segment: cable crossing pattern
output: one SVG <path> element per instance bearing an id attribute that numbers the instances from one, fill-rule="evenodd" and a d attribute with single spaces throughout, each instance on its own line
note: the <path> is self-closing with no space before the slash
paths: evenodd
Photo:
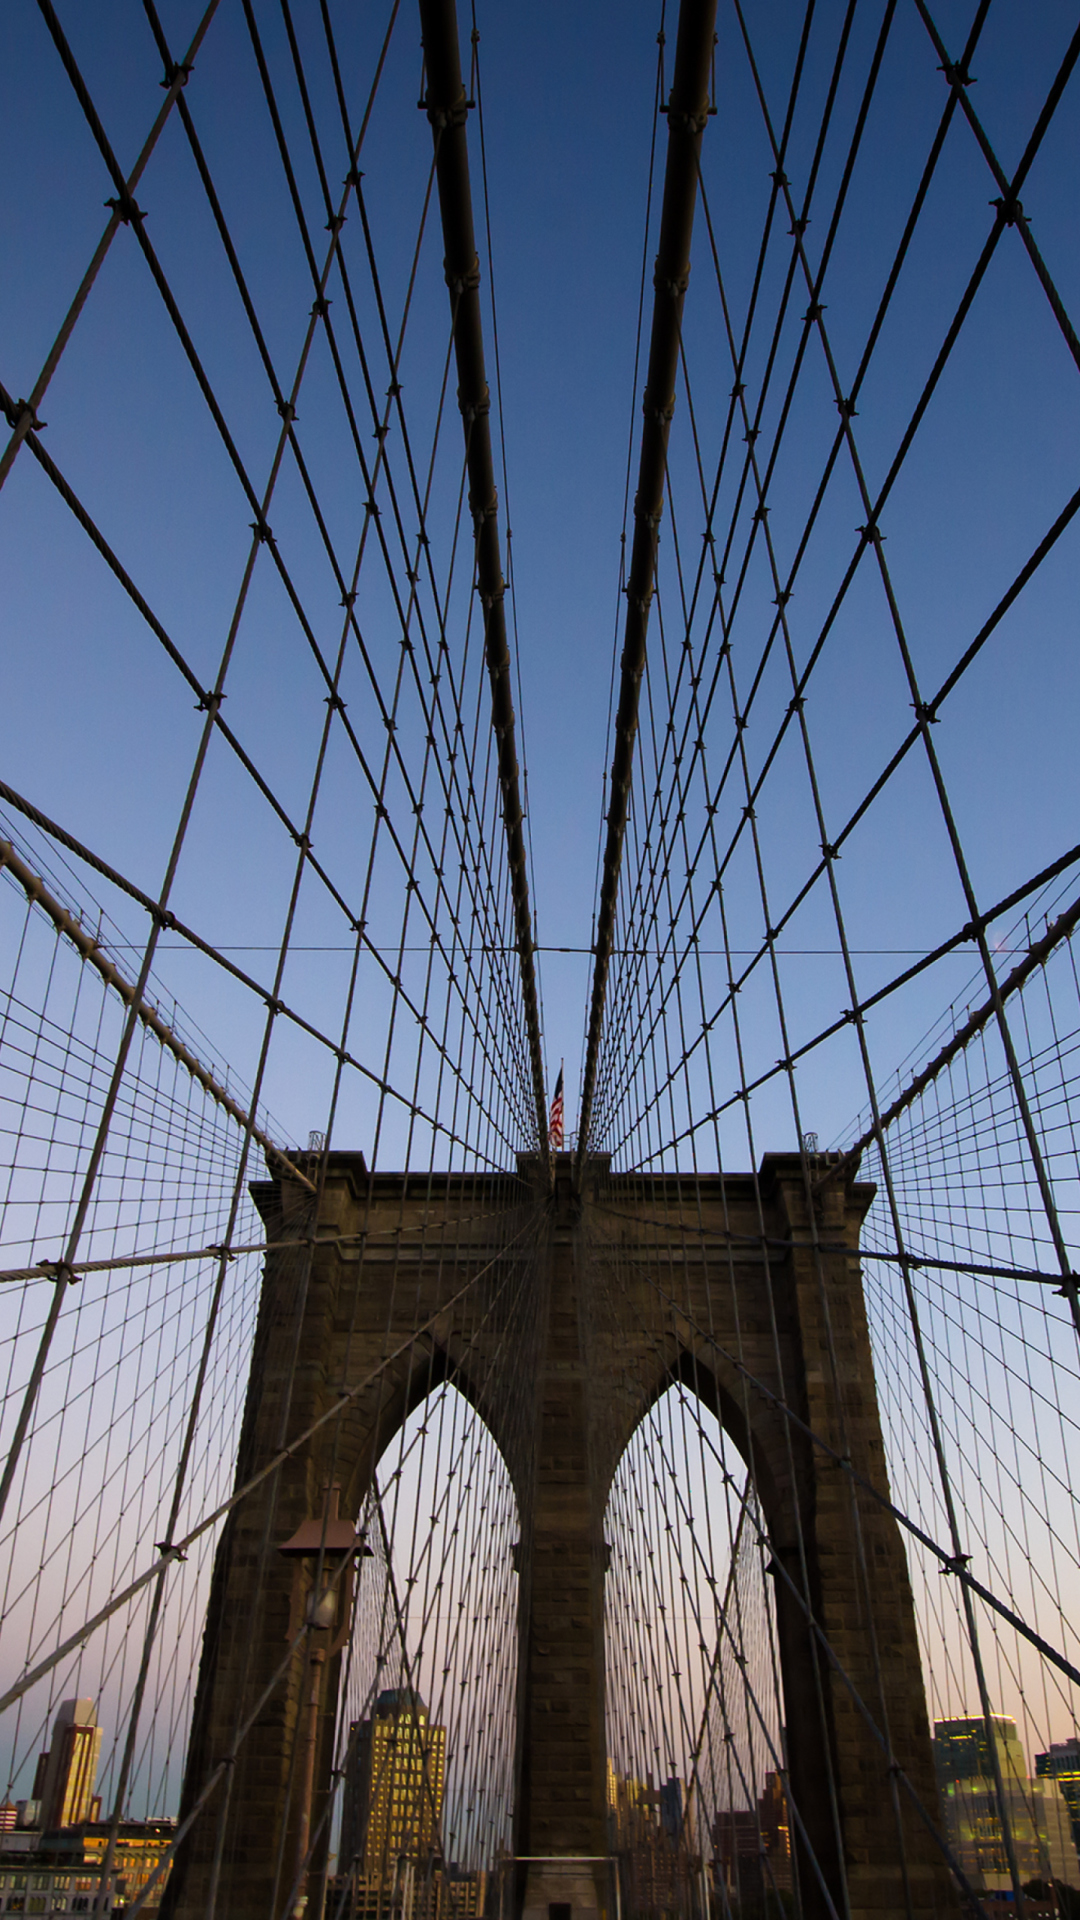
<path id="1" fill-rule="evenodd" d="M 9 31 L 43 118 L 25 137 L 25 297 L 5 296 L 0 512 L 11 636 L 0 804 L 0 1294 L 4 1307 L 0 1876 L 5 1911 L 422 1920 L 832 1920 L 1080 1911 L 1080 1139 L 1080 849 L 1072 816 L 1078 337 L 1072 244 L 1080 25 L 999 0 L 813 0 L 780 16 L 751 0 L 666 0 L 622 23 L 642 47 L 640 274 L 623 292 L 629 400 L 621 542 L 605 565 L 616 607 L 592 926 L 566 924 L 560 848 L 529 796 L 521 684 L 543 706 L 530 592 L 515 579 L 505 264 L 529 233 L 500 234 L 499 182 L 505 27 L 449 0 L 125 6 L 113 25 L 40 0 Z M 542 987 L 545 949 L 588 957 L 585 1007 Z M 583 22 L 552 69 L 596 50 Z M 582 1033 L 576 1109 L 567 1016 Z"/>

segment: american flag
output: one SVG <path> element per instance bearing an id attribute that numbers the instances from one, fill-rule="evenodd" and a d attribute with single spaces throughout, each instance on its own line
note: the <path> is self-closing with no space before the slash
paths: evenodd
<path id="1" fill-rule="evenodd" d="M 549 1146 L 555 1150 L 562 1150 L 564 1145 L 564 1121 L 563 1066 L 561 1065 L 550 1108 L 549 1123 Z"/>

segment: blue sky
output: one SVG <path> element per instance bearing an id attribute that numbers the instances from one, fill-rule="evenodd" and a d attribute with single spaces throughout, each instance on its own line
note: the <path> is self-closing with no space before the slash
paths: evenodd
<path id="1" fill-rule="evenodd" d="M 588 948 L 605 765 L 628 442 L 636 428 L 635 321 L 644 242 L 659 9 L 556 5 L 478 10 L 520 674 L 540 945 Z M 186 688 L 24 451 L 2 497 L 5 654 L 2 766 L 11 783 L 147 889 L 156 891 L 201 722 Z M 885 516 L 888 560 L 917 667 L 929 687 L 940 682 L 1076 484 L 1077 373 L 1013 231 L 1005 235 Z M 197 671 L 212 673 L 244 565 L 250 515 L 130 231 L 119 233 L 43 407 L 46 444 Z M 1000 897 L 1074 839 L 1075 536 L 1068 534 L 951 701 L 935 735 L 981 902 Z M 102 228 L 109 181 L 38 11 L 5 13 L 3 166 L 20 187 L 4 198 L 0 376 L 14 395 L 28 390 Z M 240 7 L 222 5 L 185 92 L 276 359 L 293 364 L 311 292 Z M 825 319 L 842 378 L 853 370 L 948 89 L 914 5 L 897 8 L 828 278 Z M 969 130 L 956 120 L 859 402 L 858 442 L 870 483 L 881 476 L 991 224 L 993 183 Z M 279 425 L 175 114 L 138 190 L 149 230 L 252 475 L 266 473 Z M 924 764 L 915 755 L 872 811 L 837 870 L 865 987 L 960 925 L 967 916 Z M 879 584 L 865 560 L 816 673 L 809 717 L 829 820 L 842 820 L 910 724 L 910 703 Z M 290 874 L 278 827 L 216 746 L 177 878 L 176 908 L 220 944 L 274 945 Z M 228 714 L 292 809 L 302 808 L 322 717 L 321 690 L 271 569 L 260 564 L 230 674 Z M 734 320 L 740 326 L 770 188 L 771 158 L 732 10 L 720 7 L 716 113 L 705 136 L 704 178 Z M 365 192 L 391 316 L 399 313 L 430 157 L 430 131 L 418 110 L 418 25 L 407 8 L 400 14 L 365 150 Z M 971 97 L 1008 169 L 1015 163 L 1074 23 L 1063 3 L 1031 11 L 997 0 L 981 37 Z M 160 64 L 141 8 L 60 12 L 117 155 L 129 166 L 161 102 Z M 812 342 L 770 495 L 771 528 L 782 565 L 792 552 L 837 419 L 819 346 Z M 1076 105 L 1069 89 L 1023 195 L 1035 235 L 1068 305 L 1075 290 Z M 731 375 L 704 221 L 698 217 L 685 346 L 708 469 L 716 458 Z M 302 394 L 299 428 L 338 538 L 355 525 L 355 476 L 325 353 L 317 342 Z M 804 659 L 852 549 L 861 506 L 842 461 L 792 599 L 792 647 Z M 434 224 L 422 248 L 402 374 L 417 446 L 429 437 L 448 321 Z M 187 952 L 166 951 L 157 971 L 243 1076 L 251 1074 L 259 1011 Z M 782 755 L 761 804 L 761 831 L 776 899 L 801 883 L 816 837 L 797 754 Z M 884 11 L 858 6 L 806 244 L 816 259 Z M 288 462 L 271 515 L 322 638 L 336 638 L 336 597 Z M 549 1066 L 565 1054 L 572 1119 L 590 961 L 547 950 L 541 957 Z M 971 977 L 970 948 L 888 1009 L 873 1033 L 884 1078 Z M 787 165 L 800 199 L 843 16 L 834 4 L 818 7 Z M 280 1038 L 270 1064 L 268 1103 L 294 1136 L 318 1124 L 326 1090 L 291 1035 Z M 837 1010 L 847 992 L 833 956 L 799 954 L 782 963 L 796 1028 L 807 1034 Z M 749 22 L 765 90 L 779 126 L 801 18 L 787 8 Z M 849 1053 L 808 1071 L 807 1108 L 830 1139 L 862 1104 L 864 1088 Z M 311 217 L 318 201 L 277 8 L 257 8 Z M 294 960 L 290 992 L 329 1021 L 341 998 L 347 955 Z M 701 543 L 682 394 L 672 437 L 672 500 L 686 551 Z M 382 8 L 340 18 L 342 58 L 359 102 L 385 18 Z M 771 583 L 752 567 L 732 641 L 745 685 L 762 642 Z M 746 380 L 753 400 L 791 246 L 778 220 Z M 736 866 L 728 893 L 734 947 L 754 949 L 763 925 L 754 880 Z M 337 132 L 312 9 L 296 10 L 327 147 Z M 347 861 L 354 792 L 343 770 L 320 845 Z M 836 948 L 831 915 L 815 895 L 792 927 L 792 948 Z M 750 741 L 762 747 L 789 691 L 781 671 L 765 683 Z M 445 533 L 459 423 L 449 413 L 436 521 Z M 333 918 L 313 896 L 296 941 L 335 944 Z M 951 0 L 936 15 L 947 43 L 961 45 L 974 9 Z M 758 1132 L 790 1144 L 787 1095 L 763 1106 Z M 198 9 L 176 3 L 161 14 L 172 47 L 184 46 Z M 754 1016 L 763 1060 L 775 1057 L 775 1011 L 766 992 Z M 661 559 L 662 606 L 675 617 L 669 511 Z M 711 765 L 721 763 L 731 736 L 730 707 L 710 722 Z M 794 300 L 772 392 L 789 366 L 804 302 Z M 478 223 L 483 195 L 476 116 L 469 128 Z M 387 925 L 400 919 L 396 881 L 386 879 Z M 135 941 L 140 916 L 107 900 Z M 363 1102 L 341 1124 L 364 1132 Z"/>

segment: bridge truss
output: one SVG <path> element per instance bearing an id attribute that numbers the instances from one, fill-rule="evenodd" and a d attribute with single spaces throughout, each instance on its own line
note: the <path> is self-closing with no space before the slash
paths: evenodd
<path id="1" fill-rule="evenodd" d="M 277 1454 L 245 1475 L 241 1426 L 267 1256 L 303 1312 L 328 1169 L 336 1151 L 361 1150 L 370 1177 L 407 1174 L 398 1236 L 427 1235 L 422 1198 L 445 1171 L 470 1175 L 494 1248 L 439 1310 L 464 1314 L 466 1350 L 432 1360 L 433 1313 L 416 1308 L 409 1364 L 429 1368 L 426 1394 L 386 1443 L 359 1512 L 368 1549 L 348 1593 L 332 1791 L 271 1839 L 274 1912 L 350 1913 L 358 1896 L 339 1849 L 356 1734 L 382 1693 L 414 1689 L 447 1728 L 437 1839 L 406 1886 L 399 1863 L 367 1861 L 379 1909 L 508 1914 L 519 1898 L 517 1586 L 526 1536 L 530 1385 L 542 1361 L 545 1284 L 532 1255 L 547 1205 L 517 1156 L 553 1162 L 540 973 L 561 852 L 532 817 L 518 669 L 526 682 L 538 640 L 518 599 L 508 495 L 516 484 L 496 298 L 510 238 L 498 233 L 496 141 L 484 129 L 486 21 L 427 0 L 360 17 L 337 4 L 214 0 L 202 11 L 143 0 L 101 32 L 73 8 L 39 0 L 12 29 L 43 129 L 7 158 L 23 209 L 11 250 L 26 268 L 27 299 L 6 297 L 0 461 L 10 661 L 0 784 L 5 1298 L 2 1671 L 9 1797 L 28 1800 L 59 1702 L 92 1696 L 104 1731 L 102 1887 L 132 1915 L 158 1903 L 167 1872 L 196 1828 L 217 1835 L 217 1873 L 231 1863 L 228 1807 L 237 1757 L 256 1750 L 274 1687 L 253 1695 L 181 1796 L 204 1619 L 222 1527 L 271 1485 L 252 1610 L 282 1533 L 272 1492 L 311 1438 L 284 1392 Z M 1036 28 L 1008 0 L 935 8 L 920 0 L 803 9 L 781 23 L 743 0 L 634 17 L 650 46 L 658 29 L 593 924 L 578 935 L 587 970 L 578 1124 L 565 1177 L 677 1182 L 689 1260 L 706 1175 L 751 1174 L 778 1148 L 799 1155 L 809 1214 L 856 1173 L 874 1185 L 862 1265 L 886 1457 L 873 1487 L 857 1487 L 844 1435 L 808 1434 L 797 1393 L 776 1402 L 797 1443 L 826 1448 L 854 1504 L 865 1495 L 895 1512 L 908 1558 L 930 1720 L 1013 1716 L 1029 1763 L 1075 1733 L 1080 1680 L 1073 585 L 1076 570 L 1074 204 L 1064 180 L 1076 128 L 1080 27 L 1059 17 Z M 681 1377 L 642 1421 L 611 1482 L 604 1527 L 609 1911 L 730 1916 L 798 1909 L 842 1920 L 845 1890 L 815 1865 L 787 1770 L 773 1554 L 753 1462 Z M 1007 1816 L 992 1874 L 1012 1894 L 1055 1877 L 1029 1782 L 994 1784 Z M 589 1328 L 639 1312 L 643 1285 L 658 1325 L 682 1326 L 676 1268 L 606 1265 Z M 959 1897 L 980 1910 L 986 1891 L 938 1807 L 892 1767 L 899 1863 L 908 1821 L 926 1819 Z M 122 1889 L 123 1823 L 179 1818 L 157 1880 Z M 500 1453 L 477 1403 L 520 1409 Z M 750 1402 L 768 1391 L 735 1349 L 720 1354 Z M 309 1622 L 282 1641 L 278 1684 L 307 1655 Z M 888 1771 L 891 1735 L 873 1698 L 857 1700 Z M 305 1797 L 303 1727 L 293 1741 L 290 1805 Z M 371 1383 L 343 1377 L 329 1432 Z M 285 1103 L 311 1121 L 298 1142 L 267 1109 Z M 479 1392 L 468 1342 L 497 1333 Z M 255 1204 L 268 1175 L 301 1211 Z M 769 1233 L 759 1200 L 758 1256 L 768 1285 Z M 842 1429 L 844 1353 L 830 1357 Z"/>

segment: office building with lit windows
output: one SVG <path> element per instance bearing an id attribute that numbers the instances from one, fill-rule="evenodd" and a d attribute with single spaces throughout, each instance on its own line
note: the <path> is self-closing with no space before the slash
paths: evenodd
<path id="1" fill-rule="evenodd" d="M 339 1851 L 339 1875 L 353 1881 L 357 1912 L 388 1913 L 392 1910 L 418 1915 L 431 1908 L 434 1883 L 439 1874 L 439 1835 L 445 1785 L 446 1728 L 431 1725 L 425 1703 L 413 1688 L 389 1689 L 379 1695 L 371 1718 L 353 1725 L 343 1788 L 342 1830 Z"/>
<path id="2" fill-rule="evenodd" d="M 1013 1719 L 995 1715 L 990 1722 L 994 1744 L 992 1751 L 986 1722 L 980 1718 L 935 1722 L 933 1752 L 946 1835 L 963 1872 L 978 1892 L 1008 1893 L 1012 1884 L 1007 1842 L 1010 1835 L 1021 1884 L 1053 1881 L 1074 1886 L 1080 1885 L 1076 1847 L 1073 1842 L 1069 1808 L 1063 1796 L 1060 1781 L 1052 1776 L 1029 1778 L 1026 1760 Z"/>

